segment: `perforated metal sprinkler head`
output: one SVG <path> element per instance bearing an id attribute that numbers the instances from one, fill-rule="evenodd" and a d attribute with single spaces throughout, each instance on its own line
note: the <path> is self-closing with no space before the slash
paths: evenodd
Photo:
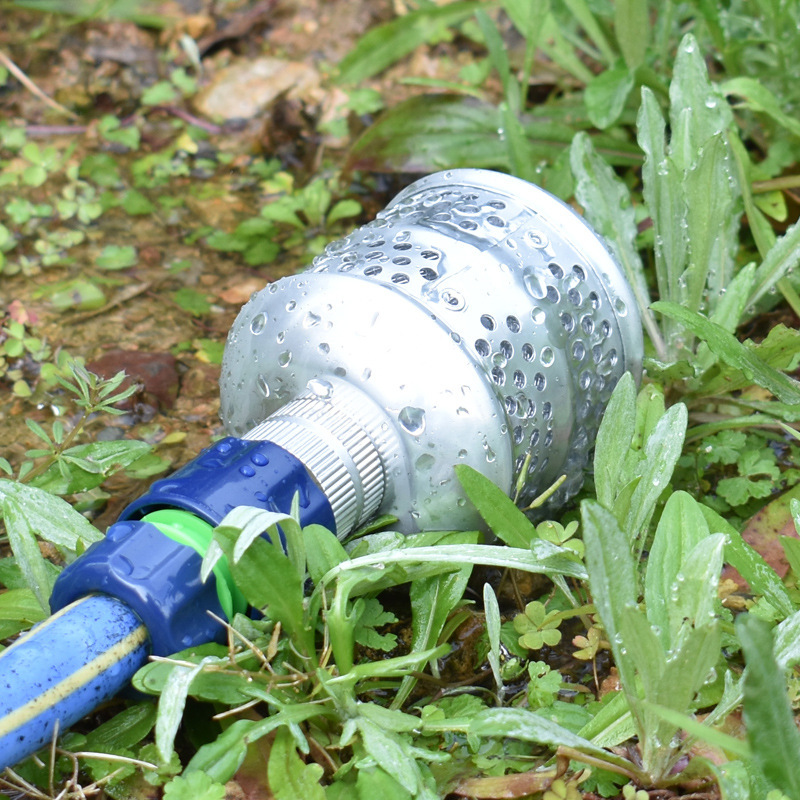
<path id="1" fill-rule="evenodd" d="M 246 505 L 287 512 L 298 494 L 301 524 L 323 524 L 341 538 L 379 512 L 395 514 L 403 532 L 434 528 L 472 528 L 481 523 L 454 476 L 453 466 L 468 463 L 508 492 L 524 482 L 520 500 L 526 503 L 562 475 L 568 476 L 551 501 L 558 504 L 578 490 L 601 415 L 616 382 L 626 370 L 639 376 L 642 354 L 641 326 L 630 288 L 600 239 L 577 214 L 546 192 L 519 179 L 483 170 L 457 170 L 428 176 L 407 188 L 372 222 L 329 246 L 307 273 L 273 282 L 245 305 L 228 335 L 221 380 L 223 420 L 231 433 L 126 508 L 104 538 L 62 572 L 52 593 L 50 618 L 0 654 L 0 768 L 18 762 L 123 688 L 149 655 L 166 655 L 225 635 L 223 626 L 209 613 L 228 618 L 246 607 L 221 562 L 209 582 L 200 581 L 200 561 L 216 526 L 233 507 Z"/>
<path id="2" fill-rule="evenodd" d="M 229 335 L 222 371 L 222 418 L 236 435 L 267 437 L 299 456 L 321 482 L 337 486 L 337 530 L 340 536 L 378 511 L 397 515 L 404 532 L 441 527 L 468 528 L 480 523 L 454 477 L 453 465 L 470 464 L 511 494 L 522 469 L 527 470 L 521 500 L 525 504 L 563 474 L 568 477 L 552 500 L 559 504 L 578 490 L 602 412 L 619 377 L 627 370 L 639 377 L 642 355 L 641 325 L 632 293 L 617 264 L 587 223 L 559 200 L 527 182 L 491 171 L 464 169 L 430 175 L 408 187 L 374 221 L 329 246 L 306 273 L 270 284 L 243 308 Z M 347 434 L 321 433 L 324 417 Z M 326 463 L 318 468 L 306 444 Z M 330 461 L 337 462 L 335 476 L 327 474 Z M 345 454 L 351 440 L 358 453 Z"/>

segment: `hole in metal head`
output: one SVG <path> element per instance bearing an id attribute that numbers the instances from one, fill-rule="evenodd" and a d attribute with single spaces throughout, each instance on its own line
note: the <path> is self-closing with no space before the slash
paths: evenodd
<path id="1" fill-rule="evenodd" d="M 483 357 L 486 357 L 490 354 L 491 350 L 489 343 L 483 339 L 478 339 L 475 343 L 476 352 Z"/>
<path id="2" fill-rule="evenodd" d="M 382 267 L 378 265 L 371 265 L 364 269 L 364 274 L 371 277 L 379 275 L 382 271 Z"/>
<path id="3" fill-rule="evenodd" d="M 513 333 L 519 333 L 521 326 L 519 320 L 514 316 L 508 316 L 506 319 L 506 324 L 509 330 Z"/>
<path id="4" fill-rule="evenodd" d="M 391 280 L 394 284 L 398 284 L 400 285 L 409 283 L 410 279 L 408 275 L 404 273 L 396 273 L 392 275 Z"/>
<path id="5" fill-rule="evenodd" d="M 496 322 L 492 316 L 486 314 L 481 316 L 480 321 L 484 328 L 491 331 L 495 330 L 496 326 Z"/>
<path id="6" fill-rule="evenodd" d="M 427 267 L 420 269 L 419 273 L 422 278 L 427 281 L 431 281 L 438 278 L 438 273 L 432 268 Z"/>

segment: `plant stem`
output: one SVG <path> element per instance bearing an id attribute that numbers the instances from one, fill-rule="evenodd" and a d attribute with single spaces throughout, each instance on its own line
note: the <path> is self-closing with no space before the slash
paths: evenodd
<path id="1" fill-rule="evenodd" d="M 793 175 L 787 175 L 763 181 L 756 181 L 752 183 L 751 188 L 753 193 L 765 193 L 778 190 L 780 191 L 789 189 L 800 188 L 800 173 Z"/>

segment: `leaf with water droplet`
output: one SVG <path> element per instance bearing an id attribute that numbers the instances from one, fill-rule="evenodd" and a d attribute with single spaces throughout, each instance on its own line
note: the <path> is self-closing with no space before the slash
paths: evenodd
<path id="1" fill-rule="evenodd" d="M 766 362 L 751 348 L 745 346 L 723 328 L 700 314 L 671 302 L 658 301 L 651 307 L 656 311 L 677 320 L 684 326 L 707 343 L 709 348 L 726 364 L 741 371 L 745 376 L 751 376 L 751 380 L 770 392 L 781 401 L 788 404 L 800 404 L 800 383 L 775 369 Z"/>

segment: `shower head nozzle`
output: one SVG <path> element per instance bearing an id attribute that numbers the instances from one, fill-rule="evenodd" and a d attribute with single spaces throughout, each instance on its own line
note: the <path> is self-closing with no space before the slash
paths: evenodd
<path id="1" fill-rule="evenodd" d="M 397 515 L 404 531 L 436 527 L 471 527 L 478 523 L 473 509 L 465 502 L 452 469 L 455 464 L 470 464 L 510 493 L 524 470 L 525 487 L 520 501 L 528 501 L 563 474 L 568 476 L 552 502 L 562 502 L 579 488 L 602 411 L 620 375 L 629 370 L 638 378 L 642 355 L 641 325 L 631 290 L 602 241 L 579 215 L 542 189 L 509 175 L 465 168 L 431 175 L 409 186 L 372 222 L 328 246 L 309 272 L 272 283 L 250 300 L 232 328 L 224 357 L 222 383 L 222 417 L 233 434 L 243 435 L 291 399 L 310 393 L 331 404 L 344 391 L 368 417 L 365 429 L 384 474 L 384 492 L 346 524 L 348 529 L 378 510 Z M 302 423 L 309 434 L 315 423 Z"/>

